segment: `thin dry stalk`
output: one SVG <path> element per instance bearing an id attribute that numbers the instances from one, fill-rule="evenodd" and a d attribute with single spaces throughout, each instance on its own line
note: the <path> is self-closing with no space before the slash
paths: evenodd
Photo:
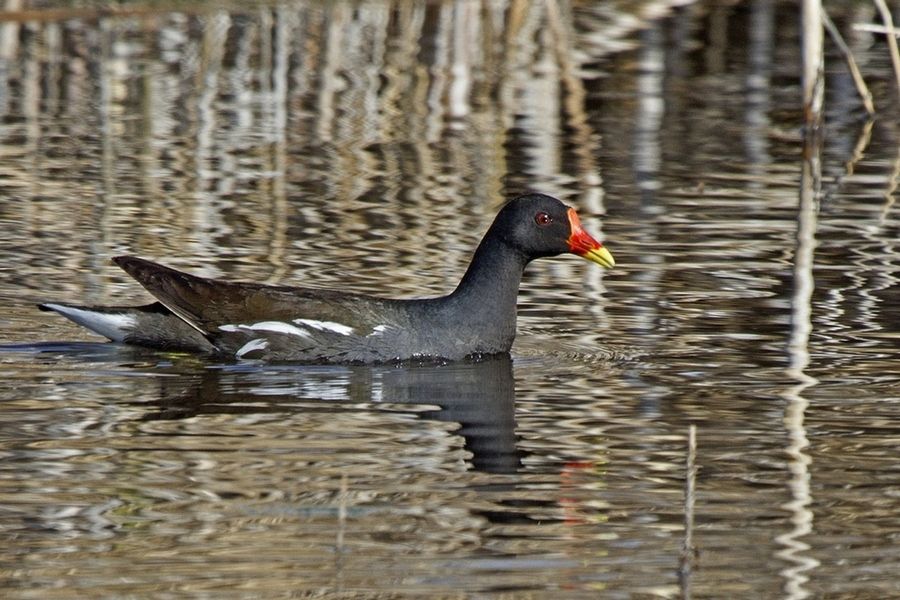
<path id="1" fill-rule="evenodd" d="M 824 94 L 823 12 L 820 0 L 804 0 L 802 5 L 803 63 L 803 106 L 808 135 L 818 133 L 821 125 Z"/>
<path id="2" fill-rule="evenodd" d="M 898 96 L 900 98 L 900 50 L 898 50 L 897 33 L 894 28 L 892 17 L 885 0 L 874 0 L 875 5 L 879 11 L 887 32 L 887 40 L 897 84 Z"/>
<path id="3" fill-rule="evenodd" d="M 845 167 L 847 176 L 851 176 L 854 174 L 856 165 L 863 157 L 866 149 L 871 140 L 871 136 L 874 125 L 874 120 L 868 120 L 863 127 L 853 151 L 851 158 L 845 163 Z"/>
<path id="4" fill-rule="evenodd" d="M 869 90 L 863 79 L 860 71 L 850 49 L 845 42 L 842 36 L 826 12 L 823 7 L 822 15 L 825 28 L 844 56 L 847 63 L 857 89 L 861 97 L 865 108 L 869 115 L 874 115 L 875 111 L 872 95 Z"/>
<path id="5" fill-rule="evenodd" d="M 870 33 L 875 33 L 884 34 L 888 33 L 888 28 L 884 27 L 885 26 L 869 23 L 859 23 L 857 24 L 853 24 L 852 28 L 857 31 L 862 31 Z M 900 30 L 894 30 L 894 37 L 900 37 Z"/>
<path id="6" fill-rule="evenodd" d="M 900 154 L 898 154 L 893 166 L 893 170 L 888 182 L 888 186 L 884 194 L 885 199 L 885 203 L 882 210 L 880 221 L 882 225 L 887 221 L 890 212 L 895 202 L 895 195 L 900 185 Z"/>
<path id="7" fill-rule="evenodd" d="M 689 600 L 691 596 L 691 574 L 696 551 L 693 541 L 695 494 L 696 494 L 696 477 L 697 473 L 696 460 L 697 443 L 696 438 L 696 425 L 689 426 L 686 466 L 684 512 L 684 537 L 679 570 L 679 578 L 683 600 Z"/>

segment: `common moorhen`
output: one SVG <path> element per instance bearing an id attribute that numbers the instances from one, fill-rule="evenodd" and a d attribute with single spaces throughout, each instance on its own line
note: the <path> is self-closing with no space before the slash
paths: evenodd
<path id="1" fill-rule="evenodd" d="M 455 291 L 446 296 L 421 299 L 387 299 L 342 291 L 216 280 L 192 275 L 137 257 L 123 256 L 112 259 L 151 293 L 159 302 L 137 307 L 93 307 L 52 303 L 38 305 L 43 310 L 51 310 L 114 341 L 157 348 L 206 352 L 246 359 L 283 360 L 309 362 L 382 362 L 395 360 L 436 358 L 456 360 L 472 355 L 508 353 L 516 333 L 516 298 L 524 268 L 533 259 L 570 252 L 608 268 L 614 265 L 612 254 L 584 230 L 574 209 L 547 195 L 533 193 L 514 198 L 503 207 L 479 245 L 466 272 Z"/>

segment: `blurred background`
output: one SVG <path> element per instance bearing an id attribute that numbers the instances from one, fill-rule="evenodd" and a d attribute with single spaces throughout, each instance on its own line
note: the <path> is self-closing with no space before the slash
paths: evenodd
<path id="1" fill-rule="evenodd" d="M 838 48 L 826 38 L 825 126 L 815 206 L 802 206 L 801 10 L 795 1 L 520 1 L 36 2 L 4 0 L 0 21 L 0 333 L 5 390 L 0 393 L 0 529 L 11 542 L 0 553 L 0 582 L 12 596 L 42 597 L 190 594 L 215 597 L 319 591 L 435 595 L 606 597 L 888 597 L 899 595 L 900 473 L 897 460 L 900 311 L 897 192 L 900 175 L 900 102 L 883 25 L 873 1 L 825 3 L 872 92 L 877 114 L 867 117 Z M 536 262 L 526 272 L 512 363 L 485 367 L 284 369 L 208 364 L 185 357 L 129 354 L 88 343 L 98 338 L 34 307 L 36 301 L 124 304 L 148 299 L 108 258 L 129 252 L 208 276 L 349 289 L 391 296 L 438 295 L 452 290 L 497 209 L 509 197 L 531 189 L 555 195 L 578 209 L 586 228 L 607 244 L 619 263 L 610 273 L 571 257 Z M 687 425 L 698 425 L 696 565 L 681 553 Z"/>

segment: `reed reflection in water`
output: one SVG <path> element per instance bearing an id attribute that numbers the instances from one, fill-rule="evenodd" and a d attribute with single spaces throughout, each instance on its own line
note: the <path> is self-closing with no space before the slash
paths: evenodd
<path id="1" fill-rule="evenodd" d="M 132 3 L 100 11 L 67 4 L 52 10 L 8 0 L 0 17 L 0 291 L 6 307 L 0 316 L 0 533 L 0 588 L 4 597 L 269 596 L 296 594 L 537 597 L 893 597 L 898 595 L 898 349 L 900 113 L 884 37 L 853 26 L 878 20 L 870 3 L 827 7 L 859 60 L 880 113 L 867 123 L 840 57 L 827 56 L 826 127 L 816 194 L 799 203 L 804 166 L 800 132 L 798 9 L 793 2 L 297 2 L 149 6 Z M 590 231 L 606 233 L 619 265 L 609 274 L 571 257 L 537 262 L 525 273 L 513 360 L 454 365 L 354 367 L 230 364 L 82 342 L 97 339 L 33 308 L 37 300 L 122 304 L 147 300 L 107 259 L 132 252 L 206 275 L 406 296 L 446 293 L 455 283 L 503 198 L 533 187 L 576 205 Z M 684 515 L 687 436 L 692 424 L 697 434 L 692 521 Z M 687 522 L 697 555 L 683 553 Z"/>
<path id="2" fill-rule="evenodd" d="M 216 260 L 218 270 L 238 260 L 269 265 L 273 280 L 289 275 L 287 257 L 295 244 L 309 253 L 314 242 L 303 241 L 311 231 L 349 250 L 361 233 L 380 232 L 367 252 L 350 253 L 365 268 L 373 251 L 401 263 L 409 257 L 397 249 L 415 245 L 426 229 L 437 240 L 448 238 L 454 215 L 486 219 L 511 189 L 530 189 L 540 180 L 542 190 L 560 195 L 584 194 L 591 210 L 602 211 L 594 136 L 583 109 L 584 87 L 573 58 L 574 20 L 568 5 L 507 3 L 488 5 L 461 3 L 290 3 L 228 11 L 202 5 L 184 13 L 126 10 L 114 16 L 74 12 L 71 20 L 5 23 L 9 42 L 2 59 L 20 90 L 6 105 L 23 119 L 7 123 L 0 134 L 27 155 L 37 148 L 42 160 L 10 162 L 0 185 L 19 197 L 50 200 L 61 195 L 99 198 L 102 209 L 76 215 L 75 248 L 93 244 L 95 228 L 146 254 Z M 635 44 L 623 37 L 636 26 L 614 12 L 618 20 L 603 28 L 612 36 L 591 52 L 599 56 L 617 38 L 621 48 Z M 450 247 L 446 273 L 457 273 L 477 230 L 458 247 Z M 401 204 L 429 218 L 400 218 L 382 208 Z M 558 131 L 568 126 L 575 128 L 578 148 L 565 148 Z M 396 282 L 413 289 L 420 284 L 398 269 Z M 582 19 L 601 19 L 607 9 L 582 10 Z M 290 198 L 306 198 L 299 215 Z M 43 228 L 53 217 L 37 210 Z M 54 151 L 47 156 L 39 149 L 49 143 Z"/>

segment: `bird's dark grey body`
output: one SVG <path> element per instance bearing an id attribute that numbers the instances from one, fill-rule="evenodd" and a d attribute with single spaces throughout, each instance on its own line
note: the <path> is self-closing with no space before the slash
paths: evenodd
<path id="1" fill-rule="evenodd" d="M 113 260 L 146 288 L 160 302 L 135 308 L 88 307 L 63 304 L 41 305 L 116 341 L 144 346 L 222 354 L 239 358 L 312 362 L 380 362 L 410 359 L 437 358 L 456 360 L 475 354 L 493 354 L 509 352 L 516 334 L 516 298 L 524 269 L 532 259 L 573 250 L 573 229 L 581 229 L 562 203 L 545 195 L 534 194 L 511 201 L 500 213 L 476 250 L 468 269 L 455 291 L 443 297 L 422 299 L 389 299 L 330 290 L 215 280 L 188 274 L 136 257 L 118 257 Z M 582 234 L 605 254 L 599 259 L 588 255 L 597 249 L 576 252 L 610 267 L 613 258 L 586 234 Z"/>

